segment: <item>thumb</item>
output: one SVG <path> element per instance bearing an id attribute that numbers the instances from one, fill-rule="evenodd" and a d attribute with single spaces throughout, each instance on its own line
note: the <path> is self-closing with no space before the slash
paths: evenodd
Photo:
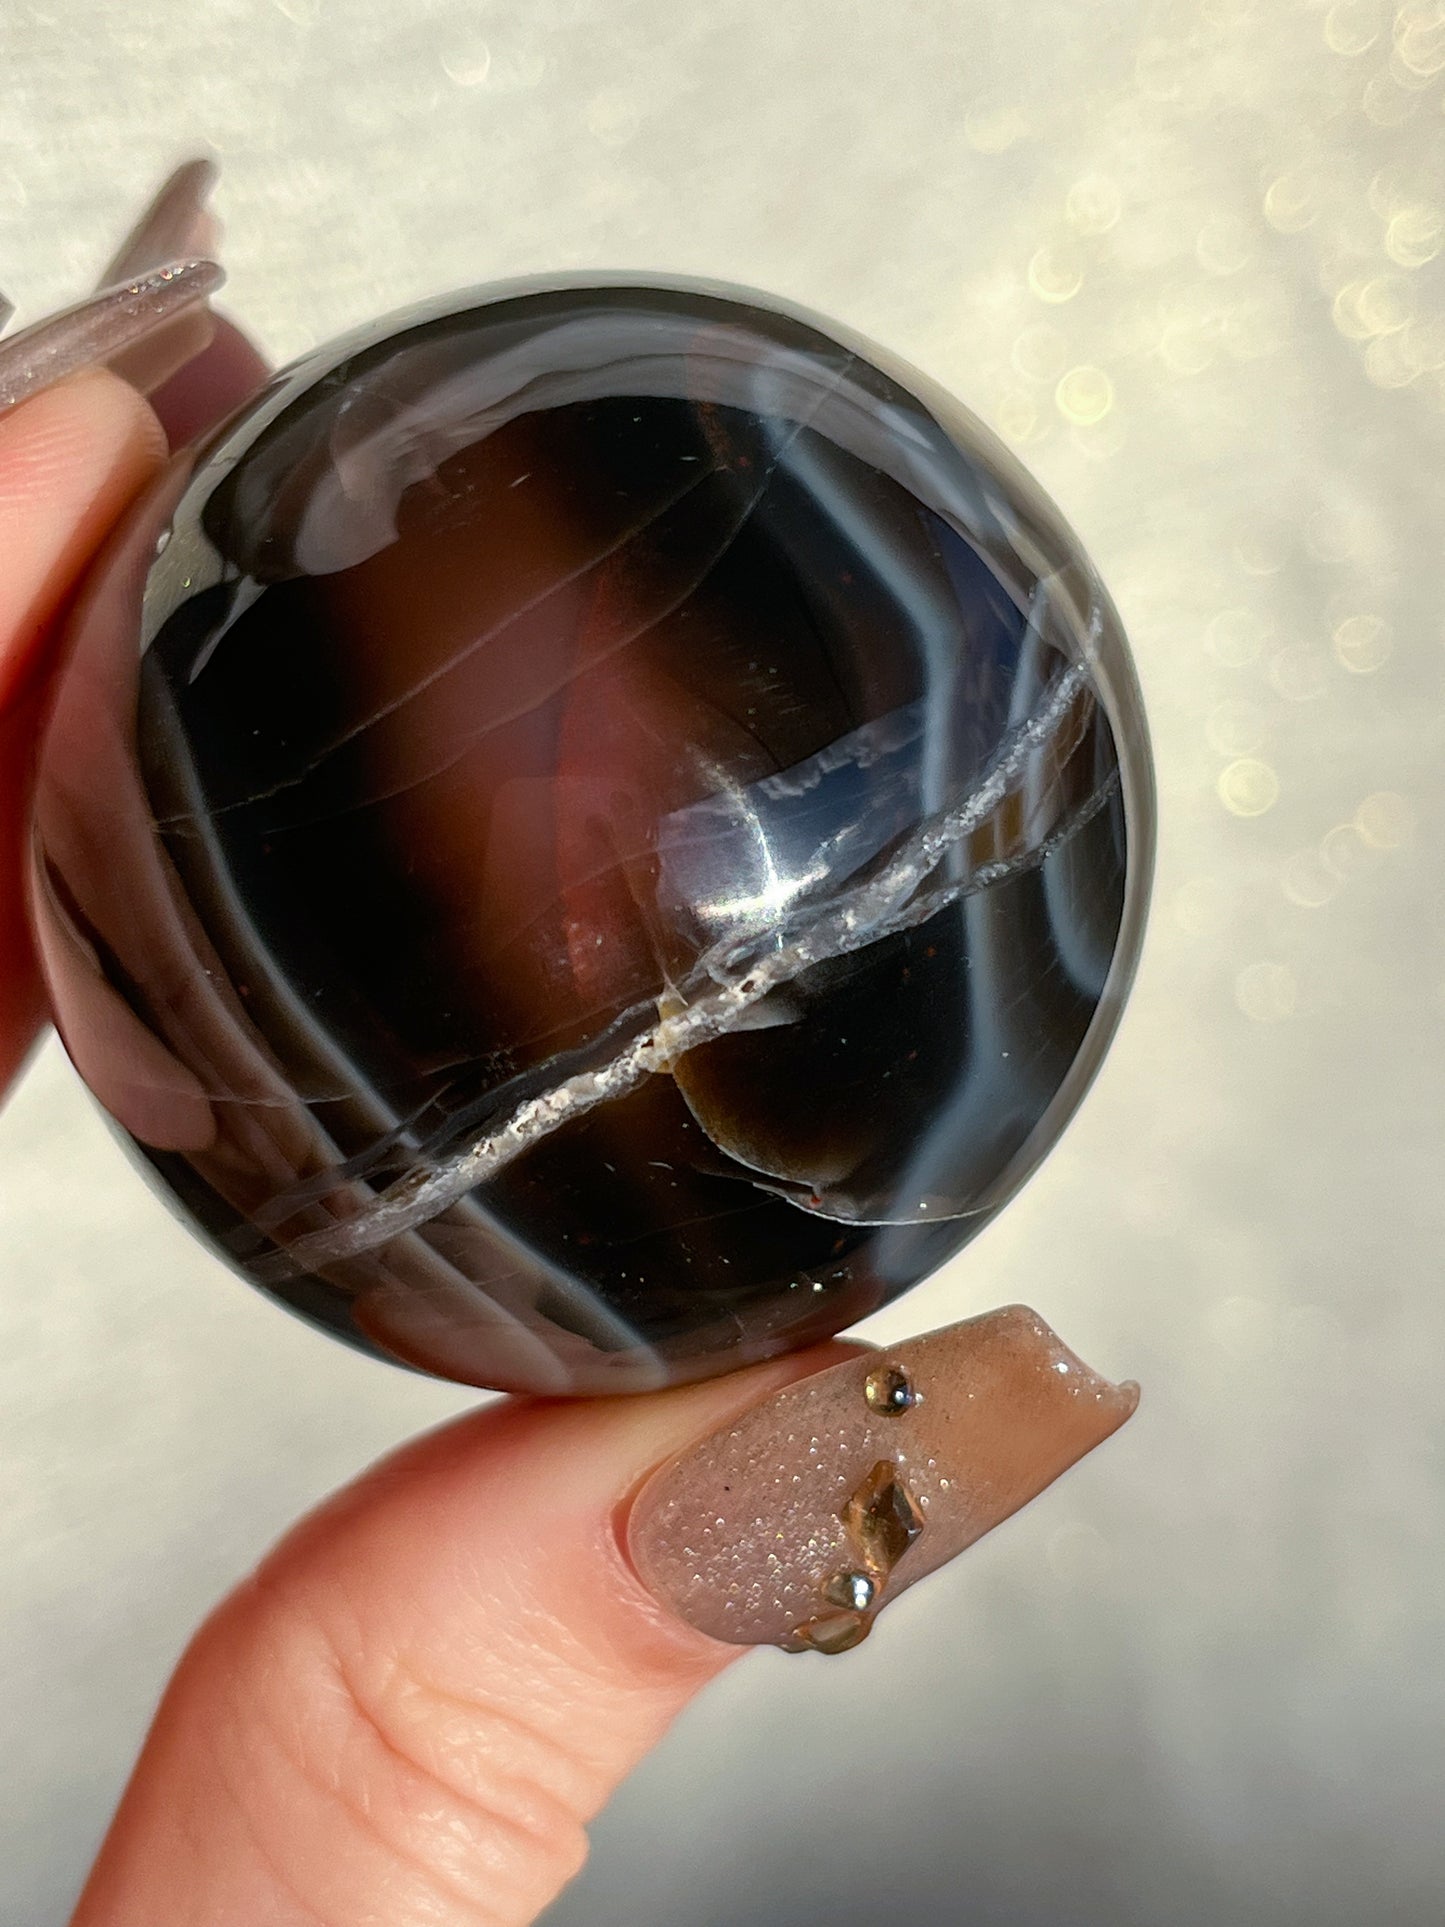
<path id="1" fill-rule="evenodd" d="M 877 1354 L 831 1346 L 709 1383 L 632 1400 L 498 1402 L 413 1443 L 306 1520 L 204 1626 L 170 1685 L 73 1927 L 356 1927 L 516 1927 L 533 1920 L 583 1862 L 586 1823 L 694 1693 L 748 1643 L 838 1652 L 867 1633 L 878 1605 L 997 1524 L 1126 1419 L 1137 1393 L 1096 1377 L 1032 1313 L 1013 1307 Z"/>
<path id="2" fill-rule="evenodd" d="M 22 886 L 24 821 L 34 748 L 58 618 L 84 565 L 132 496 L 160 466 L 167 448 L 161 424 L 138 393 L 115 375 L 99 370 L 80 374 L 0 416 L 0 707 L 0 1087 L 2 1092 L 42 1021 L 43 1000 L 25 921 Z"/>

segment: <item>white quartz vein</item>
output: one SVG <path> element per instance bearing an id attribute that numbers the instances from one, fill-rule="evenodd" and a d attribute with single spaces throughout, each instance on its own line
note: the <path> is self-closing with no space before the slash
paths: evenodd
<path id="1" fill-rule="evenodd" d="M 947 906 L 1037 864 L 1095 814 L 1118 780 L 1112 776 L 1035 848 L 957 876 L 946 873 L 945 858 L 992 816 L 1022 780 L 1090 683 L 1086 666 L 1077 663 L 1058 676 L 1040 707 L 1011 731 L 989 771 L 961 803 L 921 824 L 873 873 L 822 902 L 793 911 L 787 941 L 779 928 L 704 956 L 691 981 L 695 990 L 677 1009 L 661 1014 L 602 1063 L 579 1069 L 517 1104 L 506 1118 L 439 1163 L 417 1167 L 350 1216 L 289 1242 L 282 1253 L 252 1269 L 280 1279 L 359 1255 L 434 1218 L 559 1127 L 631 1091 L 693 1049 L 738 1028 L 751 1008 L 810 968 L 924 923 Z M 277 1199 L 271 1221 L 282 1222 L 285 1199 Z"/>

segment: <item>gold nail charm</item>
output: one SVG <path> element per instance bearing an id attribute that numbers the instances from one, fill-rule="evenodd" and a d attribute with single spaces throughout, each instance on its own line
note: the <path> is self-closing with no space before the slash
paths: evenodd
<path id="1" fill-rule="evenodd" d="M 912 1409 L 917 1402 L 917 1393 L 907 1373 L 895 1364 L 889 1364 L 878 1367 L 869 1373 L 864 1385 L 864 1396 L 870 1410 L 884 1416 L 899 1416 Z"/>

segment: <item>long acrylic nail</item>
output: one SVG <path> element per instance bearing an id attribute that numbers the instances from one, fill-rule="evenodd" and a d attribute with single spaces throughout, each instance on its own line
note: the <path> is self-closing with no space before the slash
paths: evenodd
<path id="1" fill-rule="evenodd" d="M 1125 1422 L 1138 1404 L 1137 1385 L 1110 1383 L 1081 1362 L 1033 1310 L 1015 1305 L 844 1363 L 790 1384 L 652 1475 L 633 1504 L 626 1538 L 634 1567 L 652 1591 L 682 1617 L 717 1640 L 835 1653 L 860 1643 L 882 1606 L 1006 1519 Z"/>
<path id="2" fill-rule="evenodd" d="M 0 410 L 9 408 L 81 369 L 111 363 L 208 299 L 224 282 L 224 271 L 209 259 L 175 262 L 99 293 L 83 303 L 34 324 L 0 346 Z"/>
<path id="3" fill-rule="evenodd" d="M 209 256 L 214 250 L 220 228 L 205 204 L 219 173 L 214 161 L 199 156 L 179 165 L 160 187 L 102 274 L 99 286 L 110 287 L 144 274 L 170 261 Z"/>

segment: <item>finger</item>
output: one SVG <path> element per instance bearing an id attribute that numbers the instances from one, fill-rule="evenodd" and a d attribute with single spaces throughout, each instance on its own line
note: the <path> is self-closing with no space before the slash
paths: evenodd
<path id="1" fill-rule="evenodd" d="M 98 278 L 100 287 L 115 284 L 145 273 L 167 260 L 215 255 L 220 237 L 220 226 L 207 205 L 218 174 L 216 162 L 208 156 L 194 156 L 177 166 L 154 194 Z"/>
<path id="2" fill-rule="evenodd" d="M 269 378 L 269 366 L 259 352 L 231 321 L 217 315 L 210 344 L 153 392 L 149 399 L 174 449 L 186 445 L 245 403 Z"/>
<path id="3" fill-rule="evenodd" d="M 143 381 L 173 448 L 188 443 L 237 408 L 265 382 L 269 371 L 265 360 L 233 323 L 215 316 L 209 345 L 198 343 L 199 352 L 180 355 L 152 381 Z M 194 157 L 178 166 L 158 190 L 100 277 L 102 286 L 150 272 L 169 260 L 215 254 L 223 231 L 208 202 L 219 172 L 209 157 Z M 178 346 L 170 337 L 149 345 L 149 352 Z M 135 371 L 127 365 L 119 370 L 132 379 Z"/>
<path id="4" fill-rule="evenodd" d="M 212 261 L 170 255 L 177 242 L 203 240 L 215 231 L 201 208 L 210 172 L 194 165 L 179 171 L 149 208 L 117 259 L 120 277 L 83 302 L 0 344 L 0 708 L 0 1093 L 6 1088 L 43 1021 L 43 1002 L 23 907 L 24 827 L 44 693 L 64 610 L 93 555 L 131 498 L 160 466 L 179 409 L 167 401 L 167 425 L 137 392 L 163 382 L 167 396 L 188 360 L 217 345 L 207 299 L 225 278 Z M 255 382 L 260 359 L 226 323 L 213 375 L 182 394 L 190 410 L 187 433 L 231 408 Z M 13 310 L 2 302 L 0 326 Z"/>
<path id="5" fill-rule="evenodd" d="M 302 1525 L 201 1631 L 172 1684 L 75 1919 L 75 1926 L 340 1927 L 363 1920 L 407 1927 L 522 1927 L 581 1865 L 588 1820 L 694 1693 L 749 1642 L 839 1652 L 862 1636 L 882 1603 L 1012 1512 L 1128 1417 L 1136 1392 L 1096 1378 L 1033 1314 L 1014 1307 L 879 1354 L 850 1354 L 839 1345 L 700 1386 L 633 1400 L 499 1403 L 418 1441 Z"/>
<path id="6" fill-rule="evenodd" d="M 159 467 L 165 456 L 165 434 L 140 394 L 112 374 L 96 371 L 78 375 L 0 416 L 0 755 L 0 1090 L 4 1089 L 40 1024 L 43 1006 L 23 912 L 22 871 L 25 810 L 51 648 L 60 616 L 83 569 L 127 503 Z"/>

